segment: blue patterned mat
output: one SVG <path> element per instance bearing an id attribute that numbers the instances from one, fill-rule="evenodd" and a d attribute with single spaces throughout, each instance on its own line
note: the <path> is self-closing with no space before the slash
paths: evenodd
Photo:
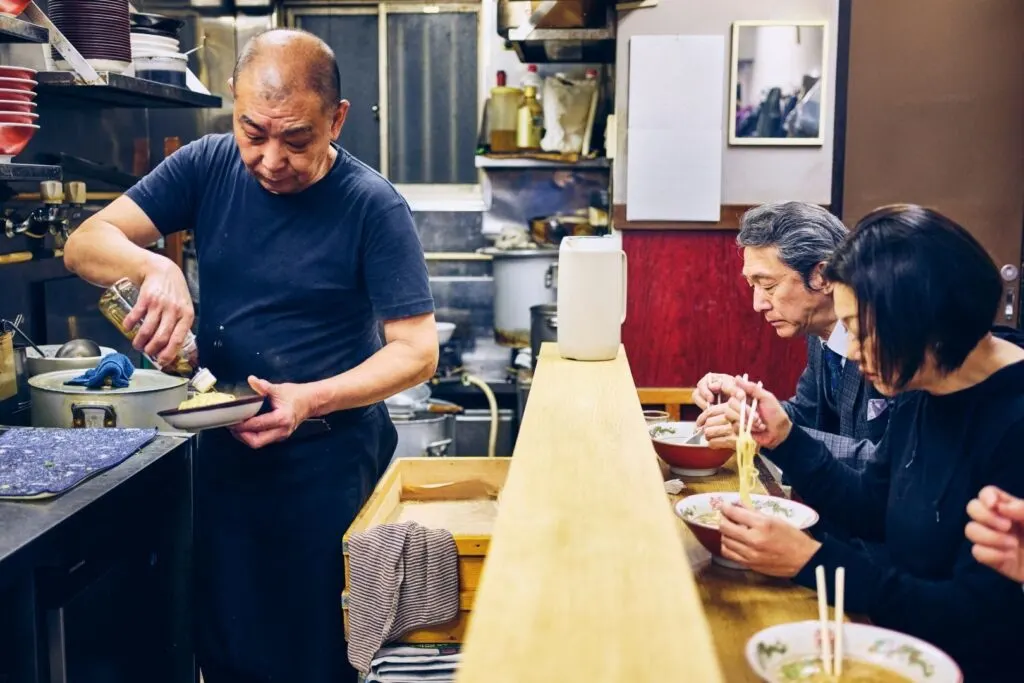
<path id="1" fill-rule="evenodd" d="M 156 437 L 156 429 L 115 429 L 97 428 L 77 429 L 13 428 L 0 435 L 0 498 L 43 498 L 56 496 L 67 491 L 88 478 L 118 465 Z"/>

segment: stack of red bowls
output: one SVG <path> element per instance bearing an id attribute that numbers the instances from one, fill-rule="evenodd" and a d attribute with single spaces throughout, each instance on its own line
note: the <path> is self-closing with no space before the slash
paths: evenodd
<path id="1" fill-rule="evenodd" d="M 8 162 L 23 150 L 39 128 L 35 102 L 37 81 L 35 80 L 36 70 L 25 67 L 0 66 L 0 163 Z"/>
<path id="2" fill-rule="evenodd" d="M 30 0 L 0 0 L 0 15 L 15 17 L 19 16 L 29 4 Z"/>
<path id="3" fill-rule="evenodd" d="M 49 0 L 47 14 L 53 23 L 95 70 L 121 73 L 132 64 L 130 36 L 129 0 Z M 68 68 L 55 49 L 52 53 L 60 68 Z"/>

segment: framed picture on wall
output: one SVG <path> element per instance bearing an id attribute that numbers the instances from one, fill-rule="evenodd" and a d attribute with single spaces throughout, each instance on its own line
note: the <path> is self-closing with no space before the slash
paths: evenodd
<path id="1" fill-rule="evenodd" d="M 735 146 L 820 146 L 824 144 L 828 53 L 828 21 L 737 21 L 732 24 L 729 123 L 729 144 Z"/>

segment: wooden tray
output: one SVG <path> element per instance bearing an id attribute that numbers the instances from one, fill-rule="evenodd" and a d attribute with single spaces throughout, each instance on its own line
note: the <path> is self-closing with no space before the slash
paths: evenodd
<path id="1" fill-rule="evenodd" d="M 346 585 L 350 578 L 350 570 L 348 541 L 352 535 L 382 524 L 412 520 L 426 527 L 447 529 L 453 533 L 459 556 L 460 616 L 449 624 L 407 634 L 400 642 L 418 643 L 462 642 L 470 611 L 488 550 L 492 529 L 498 513 L 499 497 L 507 476 L 510 463 L 510 458 L 455 457 L 451 458 L 401 458 L 392 463 L 343 538 L 343 549 Z M 347 632 L 348 612 L 347 593 L 342 596 L 343 611 Z"/>

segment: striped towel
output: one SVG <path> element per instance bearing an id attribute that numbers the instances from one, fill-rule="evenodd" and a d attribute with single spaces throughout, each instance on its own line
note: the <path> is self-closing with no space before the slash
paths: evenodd
<path id="1" fill-rule="evenodd" d="M 459 609 L 458 554 L 453 536 L 448 530 L 428 529 L 410 521 L 401 523 L 380 525 L 351 537 L 349 541 L 350 578 L 349 593 L 349 634 L 348 657 L 351 664 L 362 673 L 368 672 L 373 658 L 382 645 L 411 631 L 451 621 L 457 617 Z"/>

